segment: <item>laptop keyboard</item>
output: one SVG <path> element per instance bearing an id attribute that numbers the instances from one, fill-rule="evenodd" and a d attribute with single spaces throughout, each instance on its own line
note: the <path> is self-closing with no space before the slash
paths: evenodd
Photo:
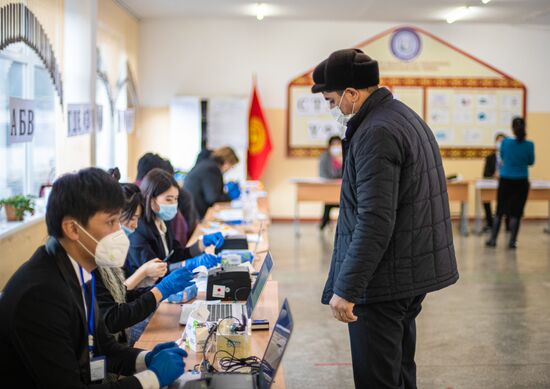
<path id="1" fill-rule="evenodd" d="M 207 307 L 210 313 L 209 319 L 207 320 L 212 321 L 218 321 L 232 316 L 232 305 L 230 304 L 209 304 Z"/>

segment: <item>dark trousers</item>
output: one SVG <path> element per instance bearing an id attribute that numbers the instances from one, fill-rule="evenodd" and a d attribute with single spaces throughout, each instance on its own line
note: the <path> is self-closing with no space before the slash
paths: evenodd
<path id="1" fill-rule="evenodd" d="M 506 216 L 520 219 L 523 215 L 524 208 L 526 203 L 530 186 L 528 179 L 514 180 L 500 178 L 497 193 L 497 209 L 496 214 L 499 216 L 507 215 Z"/>
<path id="2" fill-rule="evenodd" d="M 349 329 L 355 386 L 358 389 L 380 389 L 384 388 L 393 389 L 409 389 L 416 388 L 416 365 L 414 360 L 416 344 L 416 325 L 415 320 L 421 310 L 421 304 L 426 295 L 425 294 L 411 298 L 356 306 L 354 312 L 359 319 L 355 322 L 348 324 Z"/>
<path id="3" fill-rule="evenodd" d="M 490 202 L 486 202 L 488 203 L 483 203 L 483 205 L 485 213 L 486 226 L 488 227 L 492 227 L 493 225 L 493 216 Z"/>
<path id="4" fill-rule="evenodd" d="M 333 208 L 337 208 L 340 206 L 337 204 L 325 204 L 324 209 L 323 215 L 321 220 L 320 227 L 322 229 L 329 223 L 330 219 L 330 212 Z"/>

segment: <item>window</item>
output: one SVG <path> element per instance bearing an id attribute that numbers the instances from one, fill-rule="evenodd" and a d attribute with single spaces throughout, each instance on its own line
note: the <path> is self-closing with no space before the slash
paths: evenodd
<path id="1" fill-rule="evenodd" d="M 55 174 L 55 160 L 56 118 L 60 113 L 59 102 L 49 74 L 34 51 L 21 42 L 9 46 L 0 53 L 0 126 L 3 130 L 0 140 L 0 198 L 21 194 L 30 194 L 38 197 L 41 186 L 51 183 Z M 8 139 L 10 117 L 9 110 L 9 97 L 16 97 L 34 100 L 36 105 L 36 128 L 32 142 L 15 144 L 10 145 Z"/>
<path id="2" fill-rule="evenodd" d="M 113 124 L 110 98 L 108 90 L 108 85 L 106 81 L 98 77 L 96 80 L 96 104 L 102 108 L 102 126 L 98 131 L 94 132 L 95 142 L 94 150 L 95 156 L 95 165 L 105 170 L 107 170 L 114 167 L 114 163 L 113 132 L 112 128 Z"/>
<path id="3" fill-rule="evenodd" d="M 126 86 L 124 88 L 118 95 L 115 104 L 115 110 L 116 114 L 115 116 L 116 130 L 114 134 L 114 146 L 115 150 L 114 161 L 114 165 L 119 168 L 121 175 L 121 181 L 123 182 L 127 180 L 128 170 L 128 135 L 125 123 L 122 122 L 126 120 L 124 114 L 128 107 L 128 100 Z"/>

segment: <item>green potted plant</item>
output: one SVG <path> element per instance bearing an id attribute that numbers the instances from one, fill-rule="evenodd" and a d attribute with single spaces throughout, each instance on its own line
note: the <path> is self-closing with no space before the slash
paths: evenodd
<path id="1" fill-rule="evenodd" d="M 33 196 L 21 195 L 18 195 L 0 200 L 0 207 L 4 206 L 6 212 L 6 216 L 8 221 L 22 221 L 25 212 L 34 213 L 35 208 L 35 202 Z"/>

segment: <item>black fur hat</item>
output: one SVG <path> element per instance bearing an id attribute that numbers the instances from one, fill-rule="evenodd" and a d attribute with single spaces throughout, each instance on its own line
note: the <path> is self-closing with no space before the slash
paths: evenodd
<path id="1" fill-rule="evenodd" d="M 343 90 L 349 87 L 358 89 L 362 89 L 379 84 L 379 70 L 377 61 L 372 59 L 359 49 L 342 49 L 334 52 L 326 59 L 319 64 L 312 73 L 314 84 L 312 88 L 312 93 L 327 92 Z"/>

